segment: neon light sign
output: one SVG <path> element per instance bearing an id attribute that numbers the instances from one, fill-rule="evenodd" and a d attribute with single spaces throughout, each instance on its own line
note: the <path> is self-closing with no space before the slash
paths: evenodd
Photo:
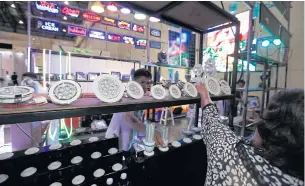
<path id="1" fill-rule="evenodd" d="M 41 11 L 46 11 L 50 13 L 56 14 L 59 13 L 59 8 L 58 4 L 52 2 L 42 1 L 36 1 L 35 6 L 36 4 L 36 9 L 40 10 Z"/>
<path id="2" fill-rule="evenodd" d="M 59 32 L 60 28 L 60 23 L 55 22 L 51 21 L 38 20 L 37 23 L 37 28 L 43 30 L 53 32 Z"/>
<path id="3" fill-rule="evenodd" d="M 78 18 L 80 14 L 80 10 L 72 8 L 65 6 L 64 5 L 61 9 L 61 13 L 64 15 L 73 17 Z"/>
<path id="4" fill-rule="evenodd" d="M 101 18 L 99 15 L 92 12 L 87 12 L 83 13 L 83 18 L 88 21 L 91 22 L 98 22 L 102 19 Z"/>
<path id="5" fill-rule="evenodd" d="M 101 21 L 103 24 L 112 26 L 116 27 L 117 25 L 117 20 L 110 18 L 106 17 L 103 17 Z"/>
<path id="6" fill-rule="evenodd" d="M 125 21 L 122 21 L 118 20 L 117 22 L 117 26 L 122 29 L 131 30 L 131 24 Z"/>
<path id="7" fill-rule="evenodd" d="M 135 43 L 135 42 L 134 39 L 135 41 L 134 37 L 128 36 L 123 36 L 123 43 L 134 45 Z"/>
<path id="8" fill-rule="evenodd" d="M 147 44 L 147 40 L 146 39 L 142 39 L 136 38 L 135 47 L 135 48 L 140 49 L 146 49 Z"/>
<path id="9" fill-rule="evenodd" d="M 133 23 L 132 26 L 132 30 L 136 32 L 143 33 L 144 33 L 145 29 L 145 26 L 138 25 Z"/>
<path id="10" fill-rule="evenodd" d="M 161 31 L 156 29 L 150 29 L 150 35 L 156 37 L 161 37 Z"/>
<path id="11" fill-rule="evenodd" d="M 86 36 L 87 34 L 87 29 L 82 27 L 72 26 L 74 25 L 68 25 L 68 34 L 73 35 Z"/>
<path id="12" fill-rule="evenodd" d="M 113 42 L 122 42 L 122 36 L 121 35 L 108 33 L 107 36 L 107 40 Z"/>
<path id="13" fill-rule="evenodd" d="M 89 33 L 89 38 L 100 39 L 101 40 L 105 40 L 106 38 L 106 33 L 102 31 L 92 30 L 90 28 Z"/>

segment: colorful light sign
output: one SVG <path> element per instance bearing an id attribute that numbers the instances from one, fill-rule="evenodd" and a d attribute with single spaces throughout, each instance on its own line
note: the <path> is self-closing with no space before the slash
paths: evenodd
<path id="1" fill-rule="evenodd" d="M 61 11 L 62 14 L 66 16 L 70 16 L 73 17 L 78 18 L 81 12 L 80 11 L 80 10 L 72 8 L 66 6 L 62 6 Z"/>
<path id="2" fill-rule="evenodd" d="M 97 22 L 101 21 L 101 16 L 98 15 L 98 14 L 91 12 L 86 12 L 84 13 L 83 14 L 83 18 L 86 20 L 90 22 Z"/>
<path id="3" fill-rule="evenodd" d="M 105 40 L 106 38 L 106 33 L 102 31 L 99 31 L 90 29 L 89 32 L 89 38 L 92 38 L 101 40 Z"/>
<path id="4" fill-rule="evenodd" d="M 44 1 L 36 1 L 35 3 L 36 9 L 41 10 L 39 11 L 44 11 L 55 14 L 59 13 L 59 8 L 58 4 L 52 2 Z"/>
<path id="5" fill-rule="evenodd" d="M 72 35 L 85 36 L 87 35 L 87 30 L 86 28 L 70 25 L 68 25 L 68 34 Z"/>
<path id="6" fill-rule="evenodd" d="M 125 35 L 121 38 L 123 38 L 123 43 L 134 45 L 135 43 L 135 38 L 130 36 L 125 36 Z"/>
<path id="7" fill-rule="evenodd" d="M 107 36 L 107 40 L 113 42 L 122 42 L 122 36 L 117 34 L 108 33 Z"/>
<path id="8" fill-rule="evenodd" d="M 135 48 L 140 49 L 146 49 L 147 44 L 147 40 L 145 39 L 136 38 L 135 47 Z"/>
<path id="9" fill-rule="evenodd" d="M 51 21 L 39 20 L 37 20 L 37 28 L 45 31 L 55 32 L 59 32 L 60 30 L 60 23 Z"/>
<path id="10" fill-rule="evenodd" d="M 150 35 L 156 37 L 161 37 L 161 30 L 153 29 L 151 27 L 150 31 Z"/>
<path id="11" fill-rule="evenodd" d="M 149 44 L 150 48 L 161 49 L 161 42 L 155 41 L 150 41 Z"/>
<path id="12" fill-rule="evenodd" d="M 140 25 L 132 23 L 132 30 L 136 32 L 143 33 L 145 32 L 145 26 Z"/>
<path id="13" fill-rule="evenodd" d="M 131 23 L 124 21 L 118 20 L 117 22 L 117 26 L 122 29 L 131 30 Z"/>
<path id="14" fill-rule="evenodd" d="M 115 19 L 110 18 L 106 17 L 102 17 L 102 18 L 101 22 L 106 25 L 108 25 L 116 27 L 117 25 L 117 20 Z"/>

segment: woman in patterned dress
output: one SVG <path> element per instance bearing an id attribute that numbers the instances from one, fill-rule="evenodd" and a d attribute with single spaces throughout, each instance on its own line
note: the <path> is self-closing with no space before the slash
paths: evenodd
<path id="1" fill-rule="evenodd" d="M 208 167 L 205 185 L 210 186 L 252 186 L 256 185 L 261 186 L 299 186 L 304 185 L 304 90 L 297 89 L 285 90 L 279 92 L 274 95 L 267 107 L 259 124 L 256 129 L 254 141 L 250 142 L 238 136 L 226 126 L 221 124 L 219 118 L 216 106 L 210 101 L 209 94 L 204 86 L 201 84 L 196 86 L 201 96 L 201 101 L 203 120 L 203 133 L 208 155 Z"/>

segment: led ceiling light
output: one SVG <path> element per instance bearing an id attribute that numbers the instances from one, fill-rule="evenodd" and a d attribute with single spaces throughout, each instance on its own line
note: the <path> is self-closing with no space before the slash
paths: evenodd
<path id="1" fill-rule="evenodd" d="M 221 91 L 220 86 L 218 82 L 215 78 L 209 77 L 208 76 L 205 80 L 205 85 L 209 93 L 210 93 L 214 95 L 220 95 Z"/>
<path id="2" fill-rule="evenodd" d="M 116 102 L 118 101 L 123 97 L 125 89 L 123 83 L 116 77 L 108 74 L 104 74 L 100 76 L 99 76 L 94 80 L 93 85 L 93 91 L 97 98 L 99 98 L 101 101 L 109 103 Z"/>
<path id="3" fill-rule="evenodd" d="M 64 18 L 62 19 L 67 20 L 67 17 L 65 16 L 62 17 Z"/>
<path id="4" fill-rule="evenodd" d="M 19 103 L 27 101 L 32 98 L 32 94 L 34 93 L 34 89 L 30 87 L 24 86 L 11 86 L 7 87 L 4 87 L 0 88 L 0 103 Z"/>
<path id="5" fill-rule="evenodd" d="M 104 11 L 104 6 L 99 2 L 101 1 L 97 1 L 93 3 L 91 7 L 91 10 L 96 13 L 103 13 Z"/>
<path id="6" fill-rule="evenodd" d="M 54 83 L 51 87 L 49 91 L 49 96 L 52 102 L 56 104 L 65 105 L 70 104 L 78 99 L 81 95 L 81 87 L 77 82 L 70 80 L 61 80 L 61 81 Z"/>
<path id="7" fill-rule="evenodd" d="M 11 4 L 12 9 L 13 8 L 16 8 L 14 4 Z"/>
<path id="8" fill-rule="evenodd" d="M 128 14 L 132 11 L 131 10 L 127 8 L 123 8 L 119 11 L 122 11 L 120 12 L 124 14 Z"/>
<path id="9" fill-rule="evenodd" d="M 149 21 L 154 22 L 160 22 L 160 19 L 159 19 L 155 17 L 151 17 L 150 16 Z"/>
<path id="10" fill-rule="evenodd" d="M 281 40 L 279 39 L 274 39 L 273 42 L 274 45 L 279 46 L 281 44 Z"/>
<path id="11" fill-rule="evenodd" d="M 146 15 L 141 13 L 135 13 L 134 18 L 138 20 L 145 20 L 146 19 Z"/>
<path id="12" fill-rule="evenodd" d="M 118 10 L 117 6 L 113 3 L 109 3 L 107 6 L 107 9 L 111 11 L 116 12 Z"/>
<path id="13" fill-rule="evenodd" d="M 63 2 L 67 5 L 69 5 L 69 2 L 67 1 Z"/>
<path id="14" fill-rule="evenodd" d="M 264 40 L 262 43 L 262 47 L 268 47 L 270 45 L 270 41 L 268 40 Z"/>
<path id="15" fill-rule="evenodd" d="M 231 94 L 231 89 L 229 85 L 225 80 L 222 80 L 218 83 L 220 83 L 220 88 L 222 93 L 226 95 Z"/>
<path id="16" fill-rule="evenodd" d="M 141 99 L 144 95 L 144 91 L 140 84 L 134 81 L 129 81 L 126 86 L 127 95 L 132 98 L 135 99 Z"/>
<path id="17" fill-rule="evenodd" d="M 151 89 L 151 94 L 153 98 L 160 100 L 164 99 L 166 95 L 166 91 L 164 87 L 160 85 L 154 85 Z"/>
<path id="18" fill-rule="evenodd" d="M 198 92 L 195 86 L 191 83 L 188 82 L 184 84 L 183 90 L 186 95 L 192 97 L 197 97 L 198 93 Z"/>
<path id="19" fill-rule="evenodd" d="M 21 20 L 19 20 L 19 24 L 23 24 L 25 23 Z"/>
<path id="20" fill-rule="evenodd" d="M 179 88 L 177 88 L 179 87 L 175 85 L 171 85 L 169 88 L 170 95 L 176 99 L 179 99 L 181 96 L 181 92 Z"/>

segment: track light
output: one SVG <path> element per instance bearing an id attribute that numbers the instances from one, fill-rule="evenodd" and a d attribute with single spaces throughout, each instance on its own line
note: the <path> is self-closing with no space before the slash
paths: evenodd
<path id="1" fill-rule="evenodd" d="M 262 43 L 262 47 L 268 47 L 270 45 L 270 41 L 268 40 L 264 40 Z"/>
<path id="2" fill-rule="evenodd" d="M 279 46 L 281 44 L 281 40 L 279 39 L 274 39 L 273 42 L 274 45 Z"/>

